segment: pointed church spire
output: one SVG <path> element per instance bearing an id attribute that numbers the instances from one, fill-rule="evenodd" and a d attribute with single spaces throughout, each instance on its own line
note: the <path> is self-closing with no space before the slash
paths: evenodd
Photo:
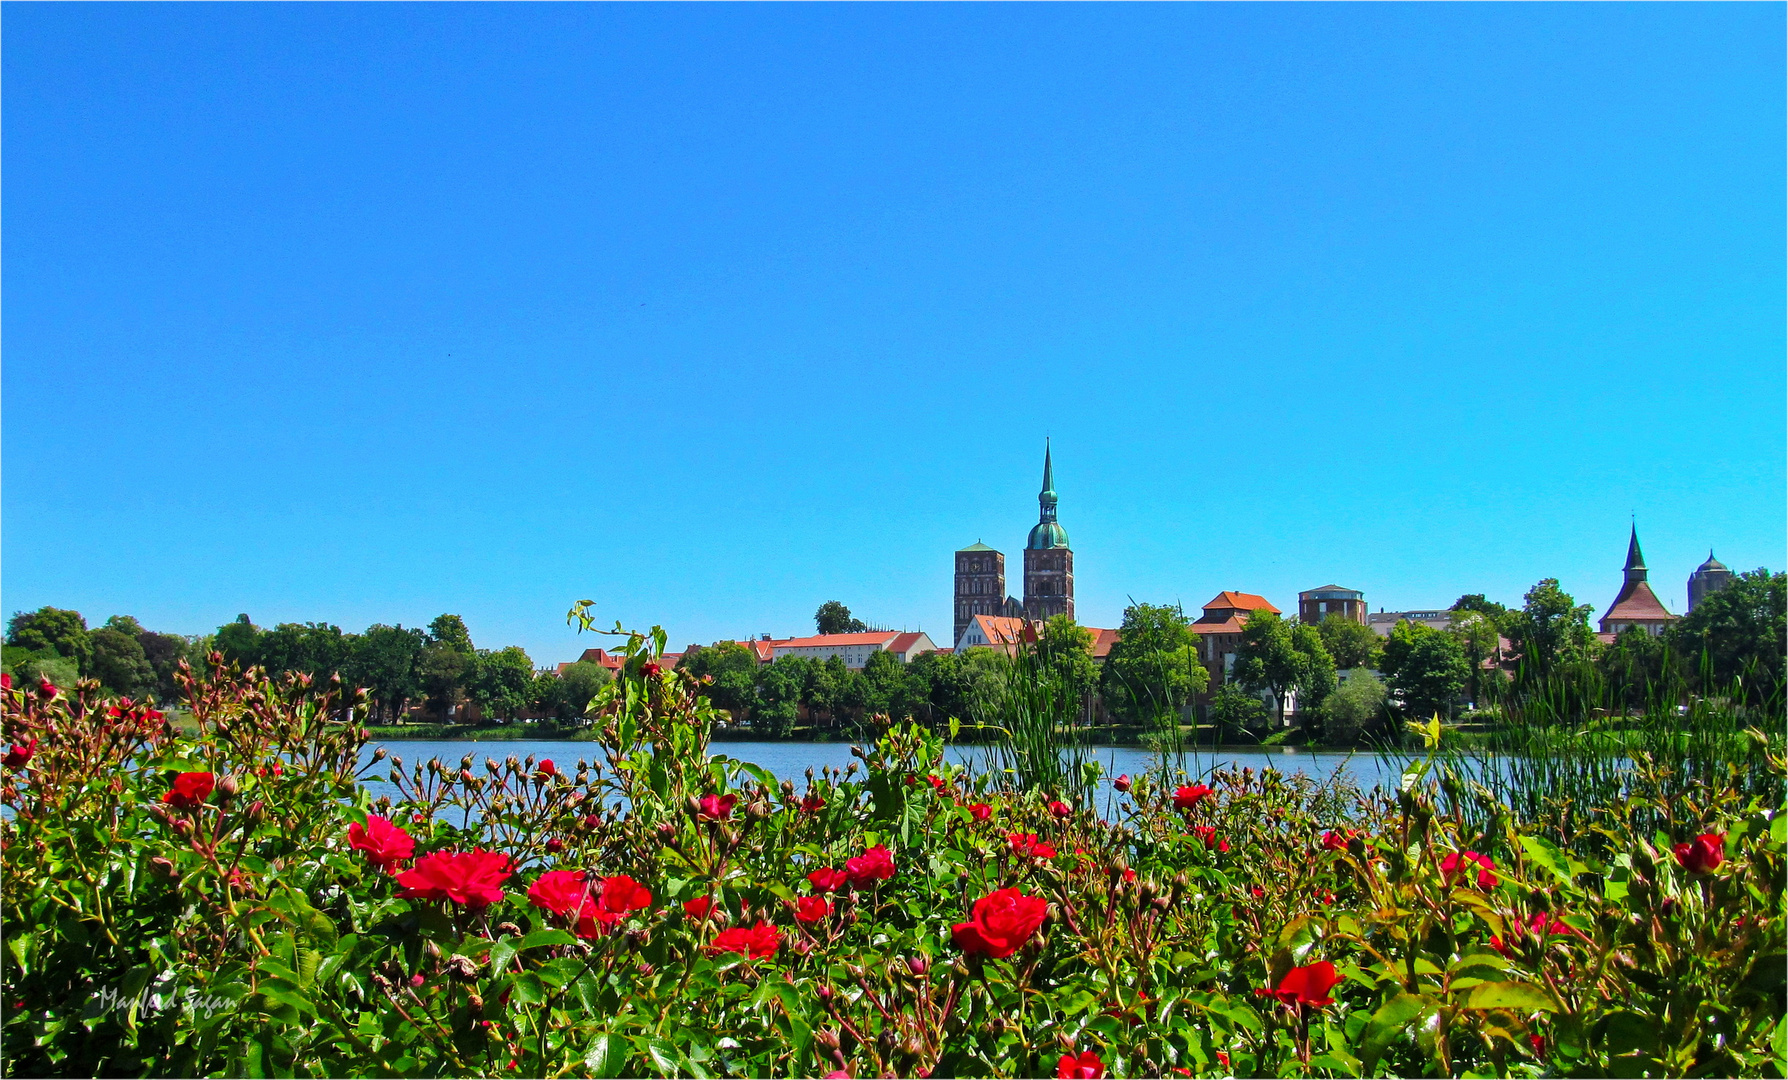
<path id="1" fill-rule="evenodd" d="M 1644 581 L 1647 577 L 1647 569 L 1645 565 L 1637 536 L 1635 523 L 1632 527 L 1625 570 L 1626 581 Z"/>
<path id="2" fill-rule="evenodd" d="M 1042 495 L 1054 496 L 1052 474 L 1052 466 L 1049 440 L 1046 436 L 1046 446 L 1045 465 L 1043 477 Z"/>

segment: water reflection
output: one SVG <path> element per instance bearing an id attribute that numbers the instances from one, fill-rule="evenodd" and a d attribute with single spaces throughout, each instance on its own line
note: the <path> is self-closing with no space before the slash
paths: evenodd
<path id="1" fill-rule="evenodd" d="M 1285 773 L 1303 773 L 1323 781 L 1340 772 L 1365 790 L 1376 784 L 1392 787 L 1397 774 L 1372 755 L 1270 748 L 1208 748 L 1187 753 L 1181 766 L 1190 778 L 1200 778 L 1216 767 L 1265 769 L 1270 767 Z M 369 744 L 362 750 L 362 764 L 368 765 L 377 746 L 403 759 L 406 768 L 436 756 L 454 768 L 469 753 L 481 774 L 484 758 L 550 758 L 563 771 L 572 772 L 578 759 L 597 760 L 601 752 L 597 743 L 576 741 L 524 740 L 479 742 L 459 740 L 416 740 Z M 779 778 L 804 786 L 806 770 L 812 769 L 816 775 L 827 765 L 842 771 L 852 760 L 849 743 L 761 742 L 724 742 L 711 745 L 711 753 L 757 764 Z M 1138 776 L 1159 765 L 1159 757 L 1139 747 L 1091 747 L 1087 754 L 1103 768 L 1108 795 L 1110 779 L 1122 774 Z M 950 745 L 945 751 L 950 761 L 979 770 L 986 767 L 987 747 Z M 386 778 L 389 770 L 381 763 L 365 784 L 373 797 L 398 795 Z"/>

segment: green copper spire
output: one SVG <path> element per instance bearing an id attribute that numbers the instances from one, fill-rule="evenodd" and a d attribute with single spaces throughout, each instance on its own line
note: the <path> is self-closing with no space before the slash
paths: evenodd
<path id="1" fill-rule="evenodd" d="M 1032 529 L 1026 547 L 1033 550 L 1070 547 L 1069 540 L 1065 531 L 1057 522 L 1057 506 L 1058 498 L 1053 486 L 1051 450 L 1047 438 L 1042 491 L 1039 495 L 1040 514 L 1038 525 Z"/>

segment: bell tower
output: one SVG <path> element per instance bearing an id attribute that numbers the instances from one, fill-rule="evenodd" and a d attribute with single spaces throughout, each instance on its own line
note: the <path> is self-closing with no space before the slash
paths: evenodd
<path id="1" fill-rule="evenodd" d="M 1054 489 L 1051 451 L 1047 439 L 1042 488 L 1039 494 L 1039 522 L 1030 532 L 1024 555 L 1024 609 L 1027 619 L 1042 620 L 1060 614 L 1074 617 L 1073 555 L 1066 532 L 1057 519 L 1058 496 Z"/>

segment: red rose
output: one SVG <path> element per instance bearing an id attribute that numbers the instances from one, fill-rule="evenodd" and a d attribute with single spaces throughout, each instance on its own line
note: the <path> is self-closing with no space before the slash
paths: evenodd
<path id="1" fill-rule="evenodd" d="M 662 669 L 660 665 L 656 663 L 648 662 L 641 667 L 641 674 L 645 677 L 651 678 L 659 675 Z"/>
<path id="2" fill-rule="evenodd" d="M 888 849 L 881 844 L 869 848 L 861 855 L 846 861 L 844 870 L 853 887 L 865 888 L 877 881 L 890 879 L 895 874 L 895 864 Z"/>
<path id="3" fill-rule="evenodd" d="M 1448 885 L 1454 884 L 1454 879 L 1470 872 L 1470 863 L 1476 863 L 1480 868 L 1477 873 L 1476 882 L 1480 889 L 1487 890 L 1494 887 L 1498 879 L 1492 871 L 1495 863 L 1488 857 L 1473 851 L 1448 854 L 1439 865 L 1445 881 Z"/>
<path id="4" fill-rule="evenodd" d="M 558 915 L 569 917 L 579 912 L 584 906 L 588 893 L 585 874 L 581 872 L 554 870 L 543 873 L 527 893 L 528 900 L 535 906 Z"/>
<path id="5" fill-rule="evenodd" d="M 710 794 L 698 800 L 699 810 L 698 817 L 707 820 L 727 820 L 739 798 L 735 795 L 723 795 Z"/>
<path id="6" fill-rule="evenodd" d="M 953 925 L 953 942 L 966 953 L 997 959 L 1008 957 L 1029 940 L 1045 919 L 1048 906 L 1044 898 L 1027 896 L 1014 887 L 997 891 L 976 901 L 971 912 L 970 921 Z"/>
<path id="7" fill-rule="evenodd" d="M 40 680 L 40 691 L 43 696 L 52 698 L 60 693 L 59 689 L 46 678 Z"/>
<path id="8" fill-rule="evenodd" d="M 1506 957 L 1512 958 L 1522 936 L 1530 934 L 1543 940 L 1550 936 L 1560 936 L 1575 933 L 1570 927 L 1548 912 L 1535 912 L 1524 922 L 1519 919 L 1511 920 L 1508 926 L 1508 937 L 1491 936 L 1490 941 L 1492 948 Z"/>
<path id="9" fill-rule="evenodd" d="M 926 778 L 927 782 L 932 786 L 935 792 L 942 793 L 948 786 L 946 782 L 940 777 L 933 775 L 928 775 Z"/>
<path id="10" fill-rule="evenodd" d="M 464 853 L 436 853 L 421 857 L 413 868 L 398 876 L 397 881 L 403 888 L 399 898 L 449 900 L 456 904 L 480 908 L 504 899 L 500 886 L 511 874 L 512 861 L 507 854 L 482 849 Z"/>
<path id="11" fill-rule="evenodd" d="M 1037 834 L 1025 834 L 1013 833 L 1008 836 L 1008 842 L 1014 854 L 1046 859 L 1053 858 L 1057 855 L 1056 849 L 1048 843 L 1039 841 Z"/>
<path id="12" fill-rule="evenodd" d="M 175 779 L 171 789 L 163 795 L 162 801 L 180 809 L 193 809 L 202 805 L 212 792 L 215 786 L 215 775 L 210 772 L 189 772 L 179 774 Z"/>
<path id="13" fill-rule="evenodd" d="M 1181 786 L 1177 788 L 1173 797 L 1173 804 L 1176 810 L 1189 810 L 1193 808 L 1201 801 L 1213 793 L 1213 789 L 1201 783 L 1185 786 Z"/>
<path id="14" fill-rule="evenodd" d="M 19 769 L 27 765 L 34 755 L 38 740 L 34 737 L 24 744 L 14 744 L 0 761 L 5 767 Z"/>
<path id="15" fill-rule="evenodd" d="M 0 690 L 11 690 L 13 685 L 11 675 L 7 673 L 0 673 Z"/>
<path id="16" fill-rule="evenodd" d="M 709 896 L 705 895 L 682 902 L 683 911 L 689 919 L 700 921 L 707 916 L 712 906 L 712 901 Z"/>
<path id="17" fill-rule="evenodd" d="M 774 956 L 782 942 L 781 932 L 774 926 L 761 920 L 752 928 L 737 927 L 725 930 L 716 935 L 707 948 L 712 953 L 738 953 L 753 961 Z"/>
<path id="18" fill-rule="evenodd" d="M 1226 839 L 1218 838 L 1215 827 L 1206 825 L 1200 825 L 1193 828 L 1194 835 L 1203 842 L 1207 849 L 1215 849 L 1221 852 L 1227 852 L 1230 846 Z"/>
<path id="19" fill-rule="evenodd" d="M 540 777 L 549 779 L 558 773 L 556 766 L 552 759 L 541 759 L 536 768 L 536 775 Z"/>
<path id="20" fill-rule="evenodd" d="M 1215 1056 L 1220 1066 L 1225 1069 L 1230 1068 L 1230 1057 L 1226 1051 L 1216 1050 Z"/>
<path id="21" fill-rule="evenodd" d="M 973 803 L 967 807 L 973 819 L 977 822 L 986 822 L 991 816 L 993 809 L 989 804 L 981 803 Z"/>
<path id="22" fill-rule="evenodd" d="M 1331 830 L 1324 833 L 1321 838 L 1321 845 L 1324 850 L 1334 851 L 1345 850 L 1348 842 L 1347 837 L 1337 832 Z"/>
<path id="23" fill-rule="evenodd" d="M 807 879 L 812 889 L 817 893 L 836 891 L 844 885 L 848 879 L 846 871 L 833 868 L 821 868 L 808 874 Z"/>
<path id="24" fill-rule="evenodd" d="M 1130 791 L 1132 786 L 1131 779 L 1126 773 L 1113 780 L 1113 787 L 1121 793 L 1126 793 Z"/>
<path id="25" fill-rule="evenodd" d="M 1265 895 L 1264 889 L 1257 885 L 1250 887 L 1250 895 L 1256 899 L 1262 899 Z"/>
<path id="26" fill-rule="evenodd" d="M 1105 1073 L 1103 1062 L 1095 1051 L 1088 1050 L 1077 1056 L 1065 1054 L 1060 1057 L 1056 1073 L 1057 1080 L 1103 1080 Z"/>
<path id="27" fill-rule="evenodd" d="M 1064 802 L 1058 801 L 1052 801 L 1048 804 L 1048 808 L 1053 816 L 1059 819 L 1066 819 L 1072 815 L 1072 808 Z"/>
<path id="28" fill-rule="evenodd" d="M 1274 989 L 1262 988 L 1256 989 L 1255 994 L 1274 997 L 1288 1005 L 1295 1004 L 1319 1007 L 1332 1003 L 1331 991 L 1341 980 L 1333 964 L 1327 961 L 1320 961 L 1315 964 L 1292 968 Z"/>
<path id="29" fill-rule="evenodd" d="M 1673 851 L 1679 865 L 1692 874 L 1706 874 L 1717 868 L 1724 860 L 1724 834 L 1710 833 L 1699 836 L 1694 842 L 1675 844 Z"/>
<path id="30" fill-rule="evenodd" d="M 603 879 L 593 901 L 587 903 L 580 911 L 575 932 L 579 937 L 594 938 L 610 931 L 631 912 L 648 908 L 652 899 L 652 893 L 627 875 L 618 875 Z"/>
<path id="31" fill-rule="evenodd" d="M 825 808 L 825 800 L 817 794 L 810 793 L 803 798 L 800 805 L 802 811 L 808 813 L 816 813 Z"/>
<path id="32" fill-rule="evenodd" d="M 414 839 L 406 832 L 380 815 L 368 815 L 365 825 L 355 823 L 348 827 L 349 848 L 365 852 L 369 862 L 376 868 L 383 870 L 412 857 L 414 853 Z"/>
<path id="33" fill-rule="evenodd" d="M 810 925 L 822 921 L 831 912 L 832 906 L 823 896 L 807 896 L 799 899 L 795 907 L 795 917 L 799 922 Z"/>

